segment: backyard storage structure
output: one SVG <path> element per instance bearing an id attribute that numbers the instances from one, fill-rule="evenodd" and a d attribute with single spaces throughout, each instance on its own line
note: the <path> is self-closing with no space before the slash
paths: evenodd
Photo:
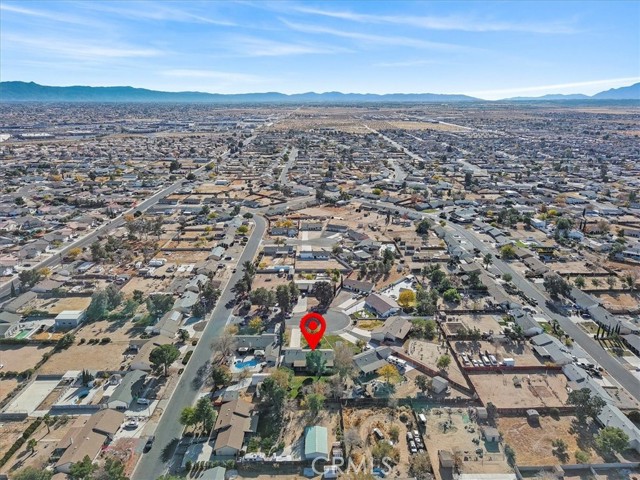
<path id="1" fill-rule="evenodd" d="M 312 426 L 305 429 L 304 451 L 305 455 L 305 459 L 310 460 L 317 458 L 329 458 L 328 437 L 327 428 L 319 426 Z"/>

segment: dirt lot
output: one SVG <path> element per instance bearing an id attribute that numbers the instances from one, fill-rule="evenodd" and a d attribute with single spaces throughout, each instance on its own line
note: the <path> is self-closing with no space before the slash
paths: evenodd
<path id="1" fill-rule="evenodd" d="M 568 261 L 566 262 L 556 262 L 547 264 L 550 269 L 561 275 L 564 274 L 573 274 L 573 275 L 589 273 L 597 273 L 606 275 L 607 272 L 601 267 L 593 266 L 588 268 L 585 261 Z"/>
<path id="2" fill-rule="evenodd" d="M 151 278 L 137 277 L 133 277 L 130 281 L 125 284 L 121 290 L 124 295 L 131 295 L 135 289 L 145 292 L 160 292 L 165 291 L 167 287 L 170 283 L 170 279 Z"/>
<path id="3" fill-rule="evenodd" d="M 640 296 L 636 293 L 630 293 L 626 292 L 624 293 L 603 294 L 594 294 L 594 296 L 600 300 L 605 308 L 609 308 L 615 310 L 622 310 L 637 311 L 640 304 Z"/>
<path id="4" fill-rule="evenodd" d="M 495 355 L 498 361 L 501 361 L 505 358 L 513 358 L 518 366 L 542 366 L 542 365 L 529 346 L 524 344 L 516 344 L 515 342 L 503 343 L 495 343 L 483 341 L 473 342 L 461 342 L 459 341 L 452 344 L 455 351 L 459 353 L 463 353 L 471 354 L 475 359 L 479 359 L 479 355 L 483 354 L 487 351 L 491 354 Z"/>
<path id="5" fill-rule="evenodd" d="M 554 372 L 547 375 L 541 374 L 522 374 L 508 373 L 498 374 L 494 373 L 482 374 L 471 374 L 470 378 L 480 398 L 485 405 L 490 401 L 499 408 L 504 407 L 510 407 L 533 408 L 545 406 L 557 407 L 565 405 L 568 395 L 566 388 L 567 380 L 563 374 Z M 518 380 L 521 386 L 515 385 Z"/>
<path id="6" fill-rule="evenodd" d="M 501 447 L 494 443 L 485 443 L 481 438 L 482 434 L 479 426 L 470 418 L 466 409 L 460 408 L 437 408 L 421 411 L 427 416 L 427 423 L 425 443 L 431 459 L 431 463 L 435 468 L 436 479 L 444 478 L 439 471 L 438 450 L 447 450 L 454 454 L 458 451 L 462 458 L 462 473 L 501 473 L 509 470 Z M 475 452 L 481 447 L 483 451 L 482 456 Z"/>
<path id="7" fill-rule="evenodd" d="M 70 370 L 79 370 L 83 369 L 96 370 L 119 370 L 124 358 L 123 354 L 129 344 L 117 343 L 110 343 L 105 345 L 75 345 L 52 356 L 42 367 L 38 372 L 42 374 L 63 374 Z"/>
<path id="8" fill-rule="evenodd" d="M 501 327 L 499 323 L 501 317 L 493 315 L 458 315 L 457 317 L 465 324 L 467 328 L 478 328 L 482 332 L 488 332 L 493 331 L 496 333 L 500 332 Z M 479 300 L 482 305 L 482 299 Z"/>
<path id="9" fill-rule="evenodd" d="M 345 435 L 350 436 L 354 433 L 345 433 L 351 430 L 357 432 L 357 436 L 361 441 L 361 446 L 355 446 L 351 452 L 346 452 L 356 464 L 360 464 L 363 454 L 367 460 L 367 465 L 371 465 L 372 460 L 370 449 L 377 441 L 372 432 L 374 428 L 378 428 L 387 440 L 391 438 L 391 426 L 398 426 L 398 442 L 394 445 L 398 453 L 399 461 L 392 476 L 398 475 L 402 477 L 407 475 L 410 454 L 408 447 L 406 436 L 407 431 L 417 430 L 413 415 L 407 407 L 395 408 L 397 409 L 385 408 L 369 409 L 365 408 L 355 409 L 343 409 L 343 416 Z M 401 415 L 409 423 L 405 423 L 400 419 Z"/>
<path id="10" fill-rule="evenodd" d="M 407 354 L 431 368 L 437 371 L 436 363 L 439 357 L 445 354 L 452 354 L 447 347 L 442 347 L 436 343 L 419 340 L 409 340 L 404 347 Z M 448 377 L 452 380 L 463 385 L 467 384 L 466 380 L 455 362 L 456 361 L 452 361 L 446 372 Z"/>
<path id="11" fill-rule="evenodd" d="M 109 337 L 113 343 L 124 343 L 128 344 L 131 339 L 139 336 L 144 330 L 144 328 L 135 326 L 135 324 L 129 321 L 111 321 L 103 320 L 90 323 L 83 326 L 75 333 L 76 338 L 78 341 L 83 338 L 87 341 L 92 338 L 96 338 L 100 339 L 104 337 Z"/>
<path id="12" fill-rule="evenodd" d="M 270 290 L 274 290 L 280 285 L 288 285 L 290 281 L 287 276 L 279 276 L 275 274 L 256 274 L 252 285 L 252 289 L 254 289 L 262 287 Z"/>
<path id="13" fill-rule="evenodd" d="M 14 471 L 29 466 L 39 469 L 42 469 L 48 465 L 50 457 L 56 445 L 66 434 L 73 424 L 73 419 L 64 425 L 56 425 L 52 426 L 48 434 L 46 425 L 41 425 L 30 438 L 36 439 L 37 443 L 34 454 L 30 453 L 25 444 L 5 465 L 2 470 L 3 472 L 10 471 Z M 0 430 L 0 451 L 5 451 L 9 448 L 10 444 L 4 448 L 5 437 L 4 430 Z M 20 426 L 22 432 L 32 420 L 29 420 L 24 423 L 10 423 L 4 425 Z M 16 437 L 10 437 L 15 441 Z"/>
<path id="14" fill-rule="evenodd" d="M 24 345 L 0 345 L 0 363 L 4 365 L 2 371 L 11 371 L 20 372 L 34 367 L 45 353 L 49 352 L 54 348 L 51 346 Z"/>
<path id="15" fill-rule="evenodd" d="M 23 432 L 31 422 L 29 419 L 22 422 L 12 422 L 0 423 L 0 452 L 5 453 L 17 439 L 21 436 Z M 8 472 L 13 462 L 9 461 L 4 467 L 0 468 L 0 472 Z"/>
<path id="16" fill-rule="evenodd" d="M 506 418 L 508 417 L 499 418 L 498 427 L 504 439 L 515 451 L 518 464 L 527 465 L 551 465 L 563 463 L 577 463 L 575 456 L 576 450 L 580 449 L 590 454 L 590 461 L 597 464 L 603 460 L 596 452 L 593 447 L 593 437 L 597 429 L 593 428 L 589 431 L 582 434 L 574 428 L 575 417 L 563 416 L 556 420 L 549 416 L 541 416 L 540 425 L 535 427 L 529 424 L 526 418 L 518 417 Z M 562 461 L 553 454 L 552 440 L 563 439 L 568 444 L 567 453 L 569 458 Z"/>
<path id="17" fill-rule="evenodd" d="M 3 377 L 0 381 L 0 403 L 18 386 L 18 381 L 14 378 L 8 379 Z"/>
<path id="18" fill-rule="evenodd" d="M 83 310 L 87 308 L 91 302 L 91 297 L 66 297 L 62 298 L 50 299 L 38 305 L 37 309 L 47 310 L 52 315 L 56 315 L 65 310 Z"/>
<path id="19" fill-rule="evenodd" d="M 339 409 L 331 407 L 332 408 L 325 407 L 317 416 L 311 417 L 308 410 L 293 409 L 289 409 L 285 415 L 283 433 L 284 431 L 284 445 L 289 446 L 300 445 L 304 454 L 304 438 L 303 434 L 305 427 L 314 425 L 326 427 L 328 432 L 328 438 L 329 450 L 331 446 L 336 440 L 336 429 L 339 428 Z"/>

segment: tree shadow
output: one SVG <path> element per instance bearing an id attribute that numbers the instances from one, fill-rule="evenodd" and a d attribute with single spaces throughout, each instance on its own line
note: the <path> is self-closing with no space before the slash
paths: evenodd
<path id="1" fill-rule="evenodd" d="M 167 463 L 171 460 L 179 442 L 179 438 L 173 438 L 162 450 L 160 458 L 163 463 Z"/>

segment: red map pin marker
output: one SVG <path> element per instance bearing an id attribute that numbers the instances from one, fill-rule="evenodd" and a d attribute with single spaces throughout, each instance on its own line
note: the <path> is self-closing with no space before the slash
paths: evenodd
<path id="1" fill-rule="evenodd" d="M 326 321 L 321 315 L 315 312 L 311 312 L 301 318 L 300 325 L 300 329 L 302 334 L 306 340 L 311 350 L 315 350 L 323 336 L 326 329 Z"/>

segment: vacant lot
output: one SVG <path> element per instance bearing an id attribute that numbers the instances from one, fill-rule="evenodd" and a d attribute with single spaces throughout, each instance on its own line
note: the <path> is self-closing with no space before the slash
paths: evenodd
<path id="1" fill-rule="evenodd" d="M 410 456 L 406 436 L 407 431 L 417 430 L 412 412 L 405 406 L 398 409 L 386 408 L 375 408 L 343 409 L 343 418 L 345 435 L 352 440 L 357 439 L 360 444 L 355 446 L 347 454 L 353 459 L 356 464 L 360 464 L 361 458 L 366 458 L 367 464 L 371 465 L 372 459 L 370 450 L 378 441 L 373 432 L 373 428 L 378 428 L 383 434 L 386 440 L 392 440 L 397 451 L 399 460 L 395 469 L 396 473 L 390 475 L 406 477 Z M 393 427 L 397 427 L 398 440 L 394 442 L 392 433 Z"/>
<path id="2" fill-rule="evenodd" d="M 485 443 L 482 439 L 481 428 L 474 421 L 470 419 L 467 410 L 462 408 L 435 408 L 421 411 L 427 416 L 427 423 L 425 443 L 431 459 L 431 463 L 435 468 L 436 478 L 442 478 L 439 471 L 438 450 L 447 450 L 453 454 L 458 453 L 462 460 L 462 473 L 501 473 L 509 470 L 501 446 L 494 443 Z"/>
<path id="3" fill-rule="evenodd" d="M 435 371 L 439 370 L 436 366 L 438 358 L 446 354 L 451 354 L 450 350 L 446 347 L 442 347 L 437 343 L 420 340 L 409 340 L 404 347 L 407 354 L 416 360 L 424 364 Z M 455 361 L 452 361 L 446 372 L 447 376 L 452 380 L 463 385 L 467 384 L 466 380 Z"/>
<path id="4" fill-rule="evenodd" d="M 131 295 L 135 289 L 146 293 L 161 292 L 165 292 L 170 282 L 169 279 L 152 278 L 134 277 L 120 290 L 125 295 Z M 188 252 L 192 254 L 197 252 Z"/>
<path id="5" fill-rule="evenodd" d="M 47 374 L 63 374 L 70 370 L 79 370 L 84 369 L 104 371 L 105 370 L 120 370 L 124 357 L 124 352 L 127 348 L 129 344 L 115 343 L 111 343 L 104 345 L 75 345 L 52 356 L 43 366 L 38 373 Z"/>
<path id="6" fill-rule="evenodd" d="M 0 381 L 0 403 L 16 388 L 18 384 L 18 380 L 14 378 L 2 378 Z"/>
<path id="7" fill-rule="evenodd" d="M 284 431 L 284 445 L 291 448 L 299 455 L 304 453 L 304 428 L 310 426 L 321 426 L 327 428 L 329 449 L 336 440 L 336 429 L 339 428 L 339 409 L 332 407 L 326 407 L 315 416 L 307 410 L 295 409 L 288 409 L 285 415 L 283 433 Z"/>
<path id="8" fill-rule="evenodd" d="M 20 372 L 34 367 L 45 353 L 49 352 L 54 348 L 51 346 L 24 345 L 0 345 L 0 364 L 3 364 L 2 371 L 9 371 Z"/>
<path id="9" fill-rule="evenodd" d="M 91 302 L 91 297 L 65 297 L 61 298 L 51 299 L 44 302 L 38 306 L 39 309 L 46 310 L 52 315 L 56 315 L 65 310 L 83 310 L 87 308 Z"/>
<path id="10" fill-rule="evenodd" d="M 590 461 L 594 463 L 600 463 L 602 459 L 593 448 L 593 437 L 597 429 L 593 428 L 583 431 L 575 428 L 575 417 L 563 416 L 556 420 L 549 416 L 542 416 L 538 427 L 530 425 L 526 418 L 518 417 L 511 418 L 503 417 L 498 420 L 498 427 L 505 441 L 515 450 L 518 463 L 522 465 L 551 465 L 565 463 L 577 463 L 574 453 L 578 450 L 582 450 L 590 454 Z M 568 446 L 567 450 L 568 458 L 561 459 L 553 453 L 552 441 L 558 439 L 564 440 Z"/>
<path id="11" fill-rule="evenodd" d="M 613 310 L 620 310 L 637 311 L 640 304 L 640 296 L 636 293 L 620 292 L 622 293 L 600 294 L 594 294 L 594 296 L 600 300 L 605 308 L 609 308 Z"/>
<path id="12" fill-rule="evenodd" d="M 566 388 L 567 378 L 561 373 L 550 372 L 548 375 L 542 374 L 489 373 L 485 374 L 471 374 L 470 378 L 483 404 L 491 402 L 499 408 L 517 407 L 524 408 L 533 408 L 545 406 L 556 407 L 565 405 L 568 396 Z"/>

